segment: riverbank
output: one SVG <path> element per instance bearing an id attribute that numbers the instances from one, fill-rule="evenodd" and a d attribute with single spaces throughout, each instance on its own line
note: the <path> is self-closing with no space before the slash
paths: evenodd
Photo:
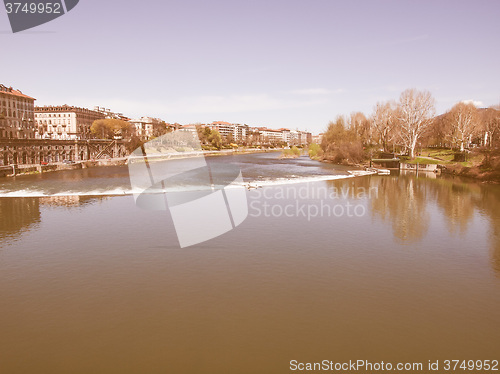
<path id="1" fill-rule="evenodd" d="M 342 166 L 344 166 L 356 168 L 359 170 L 367 168 L 371 167 L 369 161 L 362 163 L 355 163 L 345 162 L 339 163 L 329 159 L 323 158 L 310 158 L 312 159 L 324 163 Z"/>
<path id="2" fill-rule="evenodd" d="M 454 165 L 447 165 L 441 169 L 443 173 L 448 174 L 455 175 L 463 177 L 475 179 L 480 181 L 485 182 L 500 184 L 500 169 L 496 169 L 486 168 L 479 166 L 475 166 L 469 167 L 456 164 Z"/>
<path id="3" fill-rule="evenodd" d="M 437 164 L 440 170 L 446 174 L 457 175 L 463 177 L 475 179 L 483 182 L 500 183 L 500 151 L 496 150 L 476 150 L 469 153 L 466 161 L 455 161 L 455 155 L 454 151 L 447 149 L 436 150 L 432 149 L 425 149 L 420 157 L 412 161 L 413 163 L 418 162 L 422 164 Z"/>
<path id="4" fill-rule="evenodd" d="M 487 154 L 483 152 L 479 151 L 472 152 L 469 156 L 467 161 L 454 161 L 454 152 L 451 150 L 440 150 L 424 149 L 421 155 L 412 160 L 400 159 L 395 161 L 408 166 L 415 165 L 419 165 L 421 171 L 423 166 L 431 165 L 436 167 L 437 170 L 445 174 L 454 175 L 491 183 L 500 183 L 500 150 L 494 150 Z M 325 163 L 354 167 L 361 169 L 371 167 L 371 162 L 367 159 L 359 163 L 349 162 L 345 160 L 341 163 L 336 162 L 327 157 L 323 156 L 321 159 L 315 158 L 315 159 Z M 412 170 L 407 167 L 406 170 Z"/>

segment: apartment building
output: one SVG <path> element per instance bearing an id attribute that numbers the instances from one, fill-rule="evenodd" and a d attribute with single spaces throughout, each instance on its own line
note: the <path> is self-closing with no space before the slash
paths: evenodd
<path id="1" fill-rule="evenodd" d="M 167 124 L 159 118 L 147 117 L 140 117 L 142 118 L 129 120 L 130 123 L 135 127 L 136 135 L 143 140 L 147 140 L 154 137 L 164 134 L 167 127 Z"/>
<path id="2" fill-rule="evenodd" d="M 0 84 L 0 138 L 15 139 L 29 139 L 35 137 L 35 127 L 34 104 L 35 99 L 23 93 L 19 90 Z"/>
<path id="3" fill-rule="evenodd" d="M 51 106 L 35 107 L 35 120 L 36 124 L 35 137 L 41 139 L 69 140 L 90 139 L 94 137 L 91 131 L 91 127 L 94 121 L 106 118 L 103 113 L 84 108 L 66 105 L 59 106 Z"/>
<path id="4" fill-rule="evenodd" d="M 249 125 L 233 124 L 222 121 L 214 121 L 211 125 L 206 125 L 212 130 L 217 130 L 225 139 L 229 136 L 233 137 L 234 141 L 239 142 L 243 142 L 247 139 L 249 132 Z"/>

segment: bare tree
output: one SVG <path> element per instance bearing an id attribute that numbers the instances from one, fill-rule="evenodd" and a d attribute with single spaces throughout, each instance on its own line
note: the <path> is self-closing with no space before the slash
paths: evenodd
<path id="1" fill-rule="evenodd" d="M 363 144 L 367 144 L 371 143 L 371 138 L 372 138 L 370 121 L 366 117 L 362 112 L 352 112 L 349 119 L 348 123 L 350 128 L 354 131 L 357 136 L 363 143 Z"/>
<path id="2" fill-rule="evenodd" d="M 447 119 L 445 113 L 434 118 L 431 125 L 426 133 L 426 137 L 421 140 L 427 144 L 442 147 L 452 147 L 452 144 L 448 135 L 451 131 L 450 130 L 450 125 Z"/>
<path id="3" fill-rule="evenodd" d="M 395 102 L 387 102 L 383 103 L 379 102 L 375 105 L 374 112 L 371 118 L 371 123 L 378 140 L 383 147 L 384 151 L 388 151 L 388 147 L 389 143 L 393 140 L 394 133 L 395 119 Z"/>
<path id="4" fill-rule="evenodd" d="M 482 126 L 482 130 L 484 133 L 484 145 L 490 147 L 494 146 L 498 136 L 500 132 L 500 105 L 488 108 L 482 112 L 481 120 Z"/>
<path id="5" fill-rule="evenodd" d="M 450 125 L 450 136 L 454 144 L 460 146 L 460 151 L 464 151 L 464 148 L 468 148 L 473 136 L 477 133 L 479 124 L 479 118 L 477 108 L 471 103 L 460 102 L 452 107 L 446 116 Z"/>
<path id="6" fill-rule="evenodd" d="M 430 92 L 426 91 L 418 91 L 415 89 L 408 89 L 401 94 L 398 105 L 397 112 L 397 118 L 399 126 L 399 134 L 403 144 L 408 151 L 411 158 L 414 158 L 415 149 L 419 139 L 429 127 L 431 125 L 433 116 L 435 112 L 435 101 Z"/>

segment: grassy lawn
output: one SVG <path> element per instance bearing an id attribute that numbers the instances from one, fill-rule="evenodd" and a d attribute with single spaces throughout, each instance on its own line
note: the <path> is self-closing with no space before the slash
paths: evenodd
<path id="1" fill-rule="evenodd" d="M 410 161 L 405 161 L 406 163 L 413 164 L 438 164 L 443 163 L 442 161 L 438 160 L 416 157 L 416 158 Z"/>
<path id="2" fill-rule="evenodd" d="M 451 149 L 433 148 L 423 148 L 420 155 L 428 157 L 435 158 L 438 160 L 448 162 L 453 160 L 454 156 L 454 151 L 450 150 Z"/>
<path id="3" fill-rule="evenodd" d="M 409 160 L 403 161 L 412 164 L 457 164 L 466 167 L 471 167 L 480 164 L 483 160 L 484 156 L 480 154 L 476 153 L 471 153 L 468 161 L 462 162 L 454 162 L 454 151 L 449 149 L 423 148 L 420 154 L 421 157 L 417 157 L 413 160 L 409 161 Z"/>
<path id="4" fill-rule="evenodd" d="M 416 163 L 424 165 L 429 164 L 435 164 L 448 165 L 451 167 L 454 165 L 471 168 L 482 164 L 485 156 L 479 152 L 474 150 L 470 153 L 469 153 L 467 161 L 463 162 L 452 161 L 454 160 L 455 151 L 443 148 L 423 148 L 417 157 L 412 160 L 410 160 L 408 156 L 399 156 L 401 163 L 418 164 Z"/>

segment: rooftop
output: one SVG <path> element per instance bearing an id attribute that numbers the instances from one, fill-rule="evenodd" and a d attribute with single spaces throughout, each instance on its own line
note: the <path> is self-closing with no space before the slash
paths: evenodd
<path id="1" fill-rule="evenodd" d="M 36 100 L 36 99 L 24 94 L 19 90 L 14 89 L 11 87 L 6 87 L 5 85 L 1 84 L 0 85 L 0 93 L 11 95 L 19 97 L 26 98 L 24 99 Z"/>
<path id="2" fill-rule="evenodd" d="M 86 108 L 82 108 L 65 104 L 64 105 L 56 106 L 35 106 L 34 110 L 36 111 L 34 112 L 44 112 L 65 111 L 80 111 L 93 113 L 98 114 L 102 114 L 101 112 L 97 112 L 93 110 Z"/>

